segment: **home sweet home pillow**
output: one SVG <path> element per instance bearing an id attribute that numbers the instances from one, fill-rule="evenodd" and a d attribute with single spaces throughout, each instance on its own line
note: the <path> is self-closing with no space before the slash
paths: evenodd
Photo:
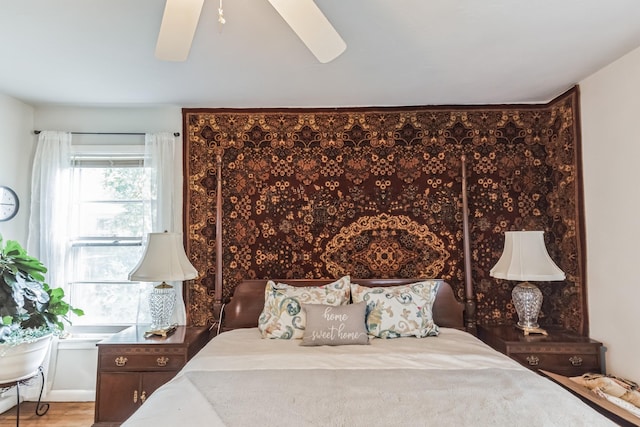
<path id="1" fill-rule="evenodd" d="M 365 323 L 366 303 L 358 303 L 339 306 L 335 306 L 320 304 L 304 304 L 303 308 L 306 313 L 306 325 L 301 344 L 305 346 L 336 345 L 369 344 L 368 334 Z"/>

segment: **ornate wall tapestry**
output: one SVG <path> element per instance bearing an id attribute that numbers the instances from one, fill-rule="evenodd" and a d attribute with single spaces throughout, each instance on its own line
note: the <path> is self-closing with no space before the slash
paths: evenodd
<path id="1" fill-rule="evenodd" d="M 587 333 L 578 104 L 578 91 L 576 87 L 548 104 L 469 107 L 424 107 L 340 109 L 265 109 L 261 110 L 183 109 L 185 161 L 185 233 L 187 253 L 201 275 L 186 290 L 189 319 L 195 325 L 211 324 L 216 272 L 215 261 L 217 155 L 221 155 L 222 191 L 222 296 L 227 300 L 242 278 L 332 278 L 347 274 L 355 278 L 434 277 L 447 279 L 463 302 L 464 273 L 462 240 L 461 155 L 466 154 L 467 164 L 472 276 L 475 285 L 478 323 L 511 323 L 518 319 L 510 299 L 515 282 L 492 279 L 488 273 L 502 252 L 504 230 L 544 230 L 549 253 L 568 277 L 564 282 L 539 283 L 545 297 L 540 322 L 544 326 L 560 325 L 581 333 Z"/>

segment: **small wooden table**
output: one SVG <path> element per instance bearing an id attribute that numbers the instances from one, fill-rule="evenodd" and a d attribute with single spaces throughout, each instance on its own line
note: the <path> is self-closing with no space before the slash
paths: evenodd
<path id="1" fill-rule="evenodd" d="M 192 327 L 178 326 L 175 332 L 167 337 L 144 337 L 145 332 L 149 329 L 149 325 L 136 325 L 128 328 L 98 343 L 98 361 L 94 427 L 118 426 L 142 405 L 151 393 L 175 376 L 178 371 L 208 342 L 208 329 L 204 327 Z"/>
<path id="2" fill-rule="evenodd" d="M 578 376 L 588 372 L 599 373 L 603 372 L 602 363 L 602 343 L 576 334 L 569 331 L 558 329 L 547 329 L 548 336 L 533 334 L 525 336 L 521 330 L 512 325 L 489 326 L 483 325 L 478 325 L 478 337 L 487 344 L 517 361 L 526 367 L 535 371 L 542 369 L 568 376 Z"/>

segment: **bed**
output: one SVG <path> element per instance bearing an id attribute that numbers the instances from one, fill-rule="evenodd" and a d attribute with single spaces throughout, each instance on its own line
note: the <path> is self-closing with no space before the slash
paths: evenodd
<path id="1" fill-rule="evenodd" d="M 346 304 L 303 304 L 307 317 L 302 339 L 265 339 L 264 317 L 274 282 L 250 280 L 240 283 L 225 310 L 220 332 L 184 368 L 175 378 L 154 392 L 133 416 L 124 423 L 124 427 L 193 425 L 198 426 L 374 426 L 405 425 L 409 426 L 450 425 L 605 426 L 614 424 L 564 389 L 487 346 L 465 330 L 463 315 L 464 308 L 446 282 L 431 280 L 429 310 L 420 305 L 420 317 L 431 315 L 431 325 L 424 337 L 406 336 L 394 330 L 393 337 L 371 338 L 368 333 L 366 345 L 347 343 L 340 345 L 301 345 L 313 329 L 310 306 L 353 313 L 356 292 L 370 297 L 377 291 L 382 299 L 396 289 L 411 287 L 426 282 L 414 279 L 360 280 L 349 278 L 351 293 Z M 285 281 L 289 292 L 323 289 L 337 282 L 329 280 Z M 367 301 L 365 315 L 365 328 L 376 329 L 368 323 L 371 299 Z"/>

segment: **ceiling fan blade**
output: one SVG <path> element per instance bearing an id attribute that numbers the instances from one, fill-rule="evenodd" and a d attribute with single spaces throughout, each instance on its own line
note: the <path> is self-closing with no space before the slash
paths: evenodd
<path id="1" fill-rule="evenodd" d="M 204 0 L 166 0 L 166 4 L 157 42 L 155 55 L 157 59 L 169 61 L 185 61 L 188 57 L 192 42 L 202 9 Z"/>
<path id="2" fill-rule="evenodd" d="M 268 0 L 271 4 L 288 24 L 307 47 L 321 63 L 326 63 L 331 61 L 344 52 L 347 45 L 313 0 Z"/>

